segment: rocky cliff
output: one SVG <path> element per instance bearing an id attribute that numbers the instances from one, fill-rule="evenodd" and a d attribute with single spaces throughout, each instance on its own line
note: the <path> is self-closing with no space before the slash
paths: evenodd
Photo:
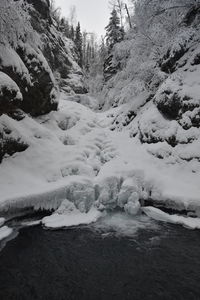
<path id="1" fill-rule="evenodd" d="M 16 151 L 24 150 L 27 146 L 16 138 L 11 136 L 11 130 L 1 122 L 1 115 L 6 114 L 10 117 L 19 120 L 23 119 L 27 113 L 33 116 L 41 115 L 57 109 L 59 98 L 59 94 L 62 89 L 71 94 L 77 93 L 81 94 L 86 92 L 83 82 L 83 73 L 77 62 L 76 50 L 73 42 L 65 37 L 59 30 L 56 20 L 52 17 L 49 0 L 27 0 L 25 5 L 29 25 L 24 36 L 20 36 L 20 32 L 14 32 L 11 41 L 7 41 L 0 43 L 0 162 L 5 154 L 12 154 Z M 5 23 L 9 26 L 12 20 L 4 17 L 7 10 L 11 10 L 9 6 L 13 4 L 9 0 L 7 6 L 3 6 L 1 13 L 5 19 Z M 15 38 L 15 45 L 11 42 Z M 26 28 L 26 19 L 23 24 Z M 16 21 L 15 15 L 12 22 Z M 21 17 L 20 12 L 18 12 L 20 19 Z M 20 2 L 15 1 L 15 4 Z"/>

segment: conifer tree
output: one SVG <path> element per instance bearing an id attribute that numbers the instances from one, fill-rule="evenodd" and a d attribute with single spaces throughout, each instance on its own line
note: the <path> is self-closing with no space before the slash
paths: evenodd
<path id="1" fill-rule="evenodd" d="M 74 41 L 74 35 L 75 37 L 74 29 L 73 25 L 71 25 L 69 37 L 71 39 Z"/>
<path id="2" fill-rule="evenodd" d="M 108 50 L 108 54 L 104 62 L 104 67 L 103 72 L 105 81 L 109 80 L 116 73 L 119 68 L 119 64 L 113 64 L 113 47 L 124 39 L 124 31 L 123 27 L 121 27 L 120 23 L 120 19 L 117 12 L 115 8 L 114 8 L 111 13 L 111 17 L 110 18 L 109 23 L 106 27 L 106 43 Z"/>
<path id="3" fill-rule="evenodd" d="M 120 19 L 117 13 L 116 9 L 113 9 L 111 13 L 111 17 L 110 18 L 109 23 L 106 27 L 106 41 L 108 48 L 109 51 L 111 51 L 116 43 L 120 42 L 123 40 L 124 36 L 124 30 L 120 25 Z"/>
<path id="4" fill-rule="evenodd" d="M 79 21 L 78 24 L 76 28 L 75 36 L 75 40 L 74 41 L 77 49 L 78 57 L 78 63 L 82 68 L 83 60 L 83 51 L 82 46 L 83 42 L 82 39 L 82 35 Z"/>

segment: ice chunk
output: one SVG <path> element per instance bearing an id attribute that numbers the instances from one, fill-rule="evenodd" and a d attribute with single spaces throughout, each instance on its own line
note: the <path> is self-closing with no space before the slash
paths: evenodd
<path id="1" fill-rule="evenodd" d="M 30 221 L 22 222 L 21 225 L 23 226 L 30 227 L 40 225 L 42 222 L 42 220 L 37 220 L 35 221 Z"/>
<path id="2" fill-rule="evenodd" d="M 102 204 L 108 208 L 113 208 L 117 206 L 117 201 L 120 188 L 120 177 L 115 176 L 112 176 L 108 177 L 102 178 L 104 179 L 100 181 L 97 188 L 98 190 L 99 195 L 98 199 L 99 205 Z"/>
<path id="3" fill-rule="evenodd" d="M 137 177 L 130 177 L 125 180 L 124 181 L 120 190 L 120 192 L 118 196 L 118 206 L 123 208 L 125 205 L 129 200 L 133 202 L 138 201 L 140 197 L 141 191 L 141 184 L 140 179 L 139 181 Z"/>
<path id="4" fill-rule="evenodd" d="M 81 212 L 88 212 L 95 201 L 95 191 L 92 182 L 88 180 L 89 181 L 81 182 L 73 182 L 73 184 L 71 184 L 67 190 L 67 198 L 70 199 Z"/>
<path id="5" fill-rule="evenodd" d="M 8 227 L 9 226 L 4 226 L 0 228 L 0 241 L 9 236 L 13 231 L 13 229 Z"/>
<path id="6" fill-rule="evenodd" d="M 133 202 L 129 201 L 124 207 L 125 211 L 129 214 L 134 216 L 138 214 L 140 210 L 140 205 L 139 201 Z"/>
<path id="7" fill-rule="evenodd" d="M 0 226 L 2 226 L 5 222 L 5 218 L 1 217 L 0 220 Z"/>
<path id="8" fill-rule="evenodd" d="M 154 219 L 159 221 L 177 224 L 179 224 L 190 229 L 200 229 L 200 218 L 185 217 L 177 215 L 171 215 L 164 212 L 159 209 L 152 207 L 144 207 L 142 209 L 145 214 Z"/>

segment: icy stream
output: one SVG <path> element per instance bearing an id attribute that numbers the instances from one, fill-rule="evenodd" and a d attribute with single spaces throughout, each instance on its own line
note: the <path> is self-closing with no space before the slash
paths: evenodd
<path id="1" fill-rule="evenodd" d="M 93 224 L 71 228 L 67 230 L 43 230 L 41 226 L 27 227 L 21 228 L 17 237 L 9 241 L 0 253 L 0 300 L 18 299 L 23 300 L 42 299 L 55 300 L 74 299 L 79 300 L 98 299 L 120 299 L 133 300 L 160 299 L 168 300 L 177 299 L 184 299 L 191 300 L 200 298 L 200 289 L 199 285 L 200 275 L 200 234 L 198 230 L 190 231 L 182 227 L 151 220 L 145 216 L 131 217 L 123 213 L 118 212 L 104 217 Z M 9 224 L 19 229 L 20 225 L 36 219 L 22 219 Z"/>

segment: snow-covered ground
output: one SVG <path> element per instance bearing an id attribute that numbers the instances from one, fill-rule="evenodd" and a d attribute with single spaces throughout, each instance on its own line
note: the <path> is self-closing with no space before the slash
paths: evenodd
<path id="1" fill-rule="evenodd" d="M 42 222 L 48 227 L 57 227 L 56 222 L 63 226 L 87 223 L 96 220 L 101 214 L 97 210 L 102 211 L 119 207 L 123 209 L 129 214 L 134 215 L 141 211 L 139 200 L 146 200 L 150 199 L 161 202 L 165 206 L 182 210 L 194 210 L 200 217 L 200 169 L 196 168 L 194 173 L 194 165 L 192 161 L 171 162 L 169 158 L 159 159 L 151 153 L 165 147 L 166 142 L 151 145 L 141 144 L 138 138 L 130 138 L 134 124 L 125 128 L 119 132 L 110 130 L 110 126 L 113 122 L 115 116 L 121 108 L 116 108 L 101 113 L 91 110 L 92 98 L 89 98 L 88 108 L 79 103 L 70 100 L 63 94 L 58 111 L 34 119 L 27 116 L 22 121 L 16 121 L 5 115 L 0 116 L 1 126 L 11 129 L 13 137 L 19 138 L 29 146 L 26 151 L 4 158 L 0 167 L 0 210 L 30 207 L 37 209 L 50 209 L 55 210 L 63 206 L 67 200 L 74 204 L 73 212 L 69 213 L 68 209 L 62 213 L 55 212 L 52 217 L 47 218 Z M 94 99 L 94 108 L 97 103 Z M 137 117 L 133 122 L 138 122 Z"/>

